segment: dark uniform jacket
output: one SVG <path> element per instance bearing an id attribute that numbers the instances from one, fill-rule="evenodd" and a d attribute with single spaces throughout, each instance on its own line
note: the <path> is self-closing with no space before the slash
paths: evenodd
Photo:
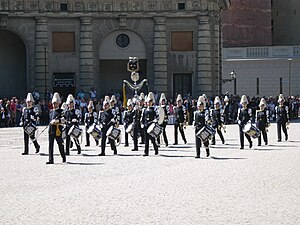
<path id="1" fill-rule="evenodd" d="M 49 126 L 49 130 L 48 130 L 50 135 L 59 136 L 61 136 L 62 130 L 63 129 L 62 122 L 64 122 L 64 115 L 62 115 L 63 111 L 63 110 L 59 108 L 55 110 L 53 109 L 50 110 L 49 115 L 50 123 L 53 119 L 58 120 L 59 120 L 59 124 L 50 124 Z"/>
<path id="2" fill-rule="evenodd" d="M 276 109 L 276 122 L 279 123 L 283 123 L 288 122 L 289 119 L 288 114 L 288 107 L 286 106 L 277 106 Z"/>
<path id="3" fill-rule="evenodd" d="M 264 128 L 269 124 L 269 113 L 267 109 L 263 109 L 265 110 L 257 110 L 256 113 L 256 125 L 259 129 Z"/>
<path id="4" fill-rule="evenodd" d="M 244 126 L 248 123 L 251 122 L 252 116 L 252 110 L 249 108 L 243 109 L 245 108 L 240 108 L 238 111 L 238 124 L 243 127 Z"/>
<path id="5" fill-rule="evenodd" d="M 143 112 L 143 123 L 145 127 L 149 127 L 154 121 L 156 118 L 157 120 L 157 115 L 154 107 L 153 106 L 146 108 Z"/>
<path id="6" fill-rule="evenodd" d="M 32 124 L 36 125 L 36 121 L 38 117 L 38 116 L 34 111 L 34 107 L 28 108 L 24 107 L 22 112 L 21 121 L 23 128 L 25 128 L 28 124 L 32 123 Z"/>
<path id="7" fill-rule="evenodd" d="M 222 119 L 221 110 L 219 109 L 213 109 L 211 112 L 212 116 L 211 114 L 212 125 L 214 128 L 218 128 L 217 127 L 222 125 Z"/>
<path id="8" fill-rule="evenodd" d="M 112 109 L 108 109 L 106 112 L 105 110 L 100 112 L 99 117 L 99 123 L 102 127 L 103 130 L 107 131 L 110 126 L 115 124 L 116 122 L 115 120 L 113 123 L 112 119 L 115 119 L 115 115 L 113 114 Z"/>
<path id="9" fill-rule="evenodd" d="M 174 108 L 175 118 L 175 124 L 177 124 L 177 125 L 181 123 L 184 123 L 186 118 L 185 112 L 186 114 L 185 107 L 183 106 L 178 106 L 180 107 L 176 107 Z"/>
<path id="10" fill-rule="evenodd" d="M 70 109 L 72 110 L 67 110 L 65 114 L 66 124 L 66 126 L 67 130 L 71 128 L 73 125 L 78 126 L 79 118 L 76 114 L 75 111 L 75 109 Z M 73 122 L 73 119 L 77 120 L 75 121 L 77 122 Z"/>

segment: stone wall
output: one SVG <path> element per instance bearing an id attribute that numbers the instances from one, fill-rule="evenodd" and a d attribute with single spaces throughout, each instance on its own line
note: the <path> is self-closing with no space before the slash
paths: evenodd
<path id="1" fill-rule="evenodd" d="M 272 45 L 272 28 L 271 21 L 272 17 L 271 8 L 271 0 L 232 0 L 230 9 L 222 12 L 222 21 L 223 27 L 222 27 L 224 42 L 224 47 L 235 47 L 258 46 L 267 46 Z"/>

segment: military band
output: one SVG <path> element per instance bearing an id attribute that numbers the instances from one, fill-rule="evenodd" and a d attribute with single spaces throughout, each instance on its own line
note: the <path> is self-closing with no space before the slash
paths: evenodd
<path id="1" fill-rule="evenodd" d="M 133 138 L 133 147 L 132 151 L 138 151 L 138 137 L 145 137 L 141 140 L 145 142 L 144 156 L 149 156 L 149 142 L 152 141 L 155 156 L 159 154 L 160 141 L 163 140 L 167 148 L 169 143 L 166 131 L 170 113 L 165 94 L 162 93 L 159 100 L 156 105 L 154 94 L 150 91 L 145 99 L 143 95 L 135 96 L 127 101 L 127 107 L 122 116 L 122 121 L 120 117 L 120 110 L 117 106 L 115 97 L 106 96 L 103 102 L 103 110 L 99 110 L 99 116 L 94 110 L 94 106 L 92 101 L 89 102 L 88 111 L 84 116 L 85 131 L 86 139 L 86 147 L 90 145 L 90 136 L 91 128 L 95 129 L 97 133 L 96 137 L 92 134 L 98 147 L 101 138 L 101 151 L 99 156 L 105 156 L 106 140 L 109 143 L 114 155 L 117 155 L 117 146 L 120 142 L 120 135 L 114 136 L 111 132 L 122 132 L 116 127 L 123 121 L 125 134 L 125 147 L 129 146 L 129 138 Z M 229 98 L 225 96 L 223 110 L 221 108 L 223 104 L 218 96 L 215 97 L 212 108 L 206 95 L 201 95 L 197 102 L 197 109 L 194 113 L 193 118 L 193 123 L 195 130 L 196 158 L 200 158 L 200 148 L 204 145 L 206 152 L 206 157 L 210 156 L 209 143 L 211 139 L 211 145 L 216 145 L 215 133 L 219 134 L 222 144 L 226 143 L 222 132 L 222 128 L 225 132 L 225 123 L 229 123 L 229 109 L 227 111 Z M 55 93 L 52 100 L 53 109 L 49 111 L 50 122 L 48 126 L 49 138 L 49 159 L 47 164 L 53 164 L 54 160 L 53 156 L 54 140 L 56 140 L 62 158 L 62 162 L 66 162 L 66 155 L 70 155 L 70 150 L 71 136 L 74 141 L 77 148 L 77 153 L 81 154 L 81 148 L 79 140 L 72 135 L 71 128 L 77 127 L 79 129 L 80 116 L 76 113 L 74 96 L 69 95 L 65 104 L 59 107 L 61 102 L 59 94 Z M 249 148 L 252 148 L 253 142 L 251 138 L 257 138 L 258 142 L 258 146 L 262 146 L 262 138 L 265 145 L 268 145 L 268 137 L 267 132 L 270 125 L 269 114 L 266 100 L 262 97 L 255 114 L 255 127 L 251 124 L 252 114 L 252 110 L 248 106 L 248 99 L 244 94 L 239 102 L 241 106 L 238 111 L 237 122 L 238 122 L 240 142 L 240 149 L 244 149 L 244 136 L 249 141 Z M 36 130 L 36 122 L 38 119 L 38 114 L 33 106 L 33 97 L 29 92 L 26 99 L 26 106 L 23 110 L 21 121 L 24 131 L 24 149 L 23 156 L 29 153 L 29 138 L 31 139 L 38 153 L 40 149 L 35 132 L 31 132 L 27 127 L 31 124 L 34 131 Z M 181 95 L 179 94 L 176 100 L 177 104 L 173 110 L 175 119 L 174 124 L 174 145 L 178 145 L 178 129 L 184 142 L 187 143 L 184 131 L 186 125 L 186 114 Z M 281 132 L 283 131 L 286 140 L 288 140 L 288 135 L 287 130 L 289 122 L 289 115 L 287 106 L 284 105 L 284 98 L 282 94 L 278 97 L 278 106 L 275 107 L 276 117 L 278 142 L 282 141 Z M 63 126 L 66 126 L 66 147 L 64 152 Z"/>

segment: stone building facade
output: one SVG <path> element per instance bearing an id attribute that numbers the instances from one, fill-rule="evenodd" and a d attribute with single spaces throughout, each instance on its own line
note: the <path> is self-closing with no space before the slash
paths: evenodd
<path id="1" fill-rule="evenodd" d="M 221 53 L 222 47 L 220 27 L 220 17 L 221 11 L 229 7 L 230 0 L 154 0 L 141 1 L 133 0 L 88 0 L 84 1 L 68 0 L 47 0 L 43 1 L 33 0 L 0 0 L 0 83 L 6 84 L 0 91 L 0 95 L 24 95 L 28 91 L 39 91 L 42 95 L 47 90 L 60 92 L 64 95 L 82 90 L 87 93 L 93 86 L 99 94 L 103 94 L 122 89 L 122 83 L 124 79 L 130 80 L 130 76 L 126 66 L 129 56 L 137 56 L 140 60 L 140 77 L 148 79 L 149 90 L 155 90 L 160 93 L 165 92 L 169 98 L 179 93 L 197 95 L 205 93 L 209 96 L 219 93 L 221 86 Z"/>

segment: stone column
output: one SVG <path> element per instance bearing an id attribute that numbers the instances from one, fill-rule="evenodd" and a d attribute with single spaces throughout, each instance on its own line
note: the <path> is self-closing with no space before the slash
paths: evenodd
<path id="1" fill-rule="evenodd" d="M 163 93 L 161 92 L 167 93 L 167 46 L 166 25 L 166 18 L 164 17 L 154 17 L 154 89 L 161 93 Z"/>
<path id="2" fill-rule="evenodd" d="M 213 95 L 219 95 L 221 91 L 221 83 L 222 83 L 220 79 L 220 62 L 221 64 L 220 57 L 220 31 L 219 33 L 220 28 L 219 24 L 220 22 L 220 18 L 219 14 L 215 13 L 210 14 L 210 18 L 212 34 L 212 61 L 213 61 L 212 66 L 212 89 Z"/>
<path id="3" fill-rule="evenodd" d="M 80 32 L 80 61 L 79 59 L 80 64 L 79 85 L 78 87 L 86 92 L 90 90 L 90 88 L 94 86 L 94 75 L 93 71 L 94 67 L 93 48 L 92 29 L 92 19 L 89 17 L 81 17 L 80 19 L 81 23 Z"/>
<path id="4" fill-rule="evenodd" d="M 41 94 L 41 98 L 44 98 L 45 91 L 49 88 L 49 84 L 48 63 L 48 50 L 49 46 L 48 33 L 47 18 L 43 17 L 38 17 L 34 20 L 36 21 L 35 38 L 35 83 L 32 87 L 36 90 Z M 34 90 L 29 90 L 32 91 Z"/>
<path id="5" fill-rule="evenodd" d="M 204 93 L 208 96 L 212 96 L 213 89 L 212 88 L 213 83 L 212 82 L 212 59 L 211 38 L 211 34 L 209 20 L 209 16 L 206 14 L 198 16 L 198 26 L 197 49 L 197 74 L 196 78 L 197 82 L 197 86 L 198 96 L 203 94 Z"/>

